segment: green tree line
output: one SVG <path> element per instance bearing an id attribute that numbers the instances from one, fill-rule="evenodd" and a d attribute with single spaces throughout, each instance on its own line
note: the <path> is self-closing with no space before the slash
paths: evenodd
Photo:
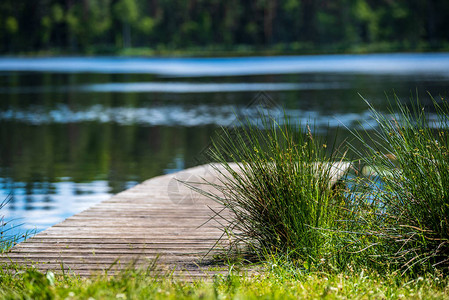
<path id="1" fill-rule="evenodd" d="M 444 0 L 238 0 L 74 0 L 1 0 L 0 5 L 0 53 L 31 52 L 45 50 L 55 50 L 76 53 L 116 51 L 125 48 L 170 49 L 181 49 L 213 47 L 230 50 L 245 46 L 254 49 L 266 49 L 270 48 L 300 52 L 304 50 L 345 50 L 366 45 L 387 45 L 397 50 L 440 49 L 449 45 L 449 1 Z"/>

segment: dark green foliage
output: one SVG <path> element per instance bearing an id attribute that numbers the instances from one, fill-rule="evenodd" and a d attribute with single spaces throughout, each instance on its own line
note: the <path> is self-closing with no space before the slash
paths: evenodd
<path id="1" fill-rule="evenodd" d="M 422 50 L 447 49 L 449 25 L 449 2 L 442 0 L 385 1 L 353 0 L 330 1 L 326 0 L 267 0 L 245 1 L 241 0 L 219 1 L 170 0 L 166 1 L 124 0 L 84 0 L 80 1 L 54 0 L 3 0 L 0 4 L 0 53 L 17 53 L 42 51 L 94 53 L 115 53 L 122 48 L 143 47 L 150 49 L 147 53 L 159 53 L 172 52 L 180 49 L 189 49 L 195 52 L 220 50 L 225 51 L 241 49 L 240 45 L 252 50 L 269 50 L 278 53 L 296 53 L 313 52 Z"/>
<path id="2" fill-rule="evenodd" d="M 364 178 L 359 176 L 347 181 L 347 189 L 330 188 L 331 171 L 328 162 L 341 162 L 337 149 L 326 149 L 327 142 L 314 137 L 309 128 L 303 132 L 285 119 L 278 122 L 265 116 L 261 124 L 252 124 L 248 121 L 242 123 L 239 130 L 226 129 L 215 139 L 210 155 L 211 159 L 220 163 L 215 168 L 224 178 L 218 183 L 209 183 L 217 192 L 202 192 L 219 202 L 232 212 L 230 217 L 218 214 L 217 219 L 223 218 L 227 220 L 226 230 L 261 256 L 280 256 L 296 262 L 296 267 L 308 269 L 312 266 L 346 270 L 349 266 L 374 268 L 379 271 L 398 270 L 420 274 L 426 271 L 447 272 L 449 267 L 449 138 L 449 105 L 446 100 L 434 101 L 424 107 L 419 101 L 407 107 L 396 99 L 397 109 L 391 109 L 389 114 L 380 113 L 372 107 L 372 115 L 377 124 L 368 131 L 354 132 L 355 136 L 363 146 L 352 147 L 374 176 Z"/>
<path id="3" fill-rule="evenodd" d="M 449 106 L 446 100 L 437 101 L 433 99 L 431 105 L 425 106 L 418 101 L 409 107 L 396 100 L 397 109 L 389 115 L 380 114 L 372 107 L 372 114 L 378 126 L 375 134 L 363 139 L 361 134 L 356 135 L 366 144 L 367 151 L 359 153 L 364 161 L 371 166 L 381 183 L 376 185 L 373 198 L 376 205 L 371 206 L 371 228 L 365 228 L 368 232 L 377 238 L 378 256 L 404 271 L 413 270 L 419 271 L 437 268 L 448 272 L 449 262 L 449 132 Z"/>

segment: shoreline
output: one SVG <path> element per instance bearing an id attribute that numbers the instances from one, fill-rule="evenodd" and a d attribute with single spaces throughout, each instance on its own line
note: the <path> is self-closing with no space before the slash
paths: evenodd
<path id="1" fill-rule="evenodd" d="M 211 58 L 222 57 L 283 56 L 304 56 L 327 55 L 342 55 L 347 54 L 351 55 L 362 54 L 389 54 L 412 53 L 442 53 L 449 52 L 449 45 L 444 45 L 436 47 L 425 46 L 411 49 L 410 47 L 400 46 L 368 45 L 358 45 L 353 47 L 317 48 L 303 48 L 297 49 L 290 45 L 277 45 L 267 48 L 261 48 L 252 46 L 242 45 L 229 48 L 218 46 L 211 46 L 187 48 L 176 49 L 170 48 L 164 48 L 136 47 L 119 49 L 114 47 L 103 49 L 96 47 L 82 51 L 69 51 L 57 49 L 53 49 L 34 51 L 20 51 L 5 53 L 0 53 L 0 57 L 10 57 L 14 58 L 21 57 L 81 57 L 104 56 L 133 57 L 160 57 L 164 58 L 175 57 Z"/>

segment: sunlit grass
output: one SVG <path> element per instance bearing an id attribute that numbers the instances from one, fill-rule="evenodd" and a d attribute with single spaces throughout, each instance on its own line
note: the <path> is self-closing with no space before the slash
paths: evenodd
<path id="1" fill-rule="evenodd" d="M 170 276 L 155 277 L 150 270 L 126 270 L 115 276 L 98 275 L 90 278 L 84 278 L 68 275 L 58 275 L 51 272 L 41 273 L 32 269 L 16 269 L 10 272 L 0 267 L 0 298 L 5 299 L 261 299 L 315 299 L 319 298 L 332 299 L 442 299 L 449 296 L 449 280 L 440 276 L 430 275 L 414 278 L 400 277 L 395 274 L 381 274 L 361 269 L 338 273 L 301 273 L 287 265 L 278 265 L 279 262 L 271 261 L 263 266 L 260 272 L 254 273 L 234 273 L 231 268 L 228 275 L 218 275 L 206 281 L 198 281 L 192 282 L 176 279 Z"/>

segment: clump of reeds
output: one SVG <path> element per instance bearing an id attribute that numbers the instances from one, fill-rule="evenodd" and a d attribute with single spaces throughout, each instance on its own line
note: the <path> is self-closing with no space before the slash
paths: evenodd
<path id="1" fill-rule="evenodd" d="M 365 151 L 357 151 L 363 161 L 373 169 L 378 181 L 376 190 L 370 194 L 372 205 L 369 212 L 371 216 L 369 224 L 365 229 L 365 236 L 375 237 L 372 242 L 377 251 L 377 259 L 405 271 L 435 268 L 448 270 L 449 264 L 449 104 L 443 99 L 437 102 L 433 97 L 431 105 L 425 106 L 418 101 L 408 106 L 401 103 L 399 99 L 395 98 L 396 109 L 391 109 L 390 114 L 382 114 L 371 107 L 371 112 L 378 126 L 374 134 L 355 133 L 359 140 L 363 142 Z"/>
<path id="2" fill-rule="evenodd" d="M 333 255 L 335 250 L 334 229 L 339 226 L 338 222 L 347 211 L 342 208 L 347 205 L 346 198 L 340 190 L 332 186 L 333 169 L 331 163 L 341 161 L 341 157 L 337 157 L 338 150 L 322 138 L 315 136 L 308 125 L 302 127 L 297 124 L 292 124 L 287 117 L 277 121 L 267 116 L 261 116 L 262 122 L 255 124 L 248 120 L 242 121 L 239 127 L 231 129 L 223 128 L 215 139 L 208 154 L 211 160 L 220 163 L 215 168 L 221 175 L 219 182 L 211 184 L 217 191 L 205 193 L 224 206 L 232 214 L 224 216 L 219 214 L 217 218 L 226 218 L 226 231 L 231 232 L 238 243 L 242 242 L 260 255 L 279 253 L 304 262 L 305 266 L 321 263 Z"/>
<path id="3" fill-rule="evenodd" d="M 376 175 L 366 178 L 356 177 L 341 189 L 332 184 L 332 165 L 342 161 L 341 148 L 313 134 L 308 125 L 301 127 L 291 123 L 287 118 L 277 121 L 265 116 L 260 123 L 254 124 L 248 120 L 241 122 L 240 127 L 232 129 L 223 129 L 215 139 L 208 154 L 212 161 L 219 162 L 214 167 L 221 176 L 219 182 L 209 183 L 216 191 L 199 190 L 222 204 L 230 214 L 217 213 L 216 219 L 224 219 L 224 228 L 234 236 L 237 244 L 242 242 L 261 255 L 279 255 L 298 262 L 304 266 L 323 265 L 340 268 L 373 267 L 377 269 L 399 269 L 405 271 L 449 270 L 449 104 L 446 100 L 437 101 L 433 99 L 430 105 L 424 106 L 418 101 L 407 106 L 396 97 L 394 103 L 396 107 L 387 114 L 381 113 L 370 106 L 376 125 L 372 130 L 353 132 L 362 146 L 351 146 L 358 158 Z"/>

